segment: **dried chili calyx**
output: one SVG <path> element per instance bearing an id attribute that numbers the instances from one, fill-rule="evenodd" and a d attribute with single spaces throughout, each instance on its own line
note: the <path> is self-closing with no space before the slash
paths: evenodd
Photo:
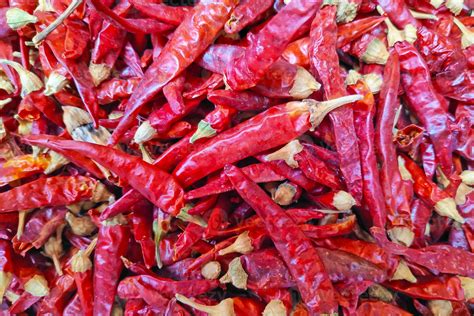
<path id="1" fill-rule="evenodd" d="M 24 26 L 32 23 L 36 23 L 38 20 L 37 16 L 32 15 L 25 11 L 19 8 L 10 8 L 6 13 L 6 18 L 8 26 L 14 30 L 20 29 Z"/>

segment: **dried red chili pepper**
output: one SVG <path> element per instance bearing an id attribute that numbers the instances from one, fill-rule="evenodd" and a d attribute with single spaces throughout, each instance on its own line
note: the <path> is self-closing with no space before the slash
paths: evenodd
<path id="1" fill-rule="evenodd" d="M 97 243 L 97 239 L 94 239 L 85 250 L 79 250 L 71 259 L 71 269 L 77 289 L 82 308 L 83 315 L 93 315 L 94 298 L 93 275 L 92 262 L 89 258 Z"/>
<path id="2" fill-rule="evenodd" d="M 317 14 L 313 22 L 310 34 L 311 38 L 310 53 L 310 57 L 312 72 L 321 79 L 326 99 L 330 100 L 336 98 L 346 95 L 343 80 L 339 68 L 339 64 L 336 49 L 337 29 L 335 19 L 337 6 L 331 5 L 322 8 Z M 352 109 L 346 107 L 334 110 L 330 115 L 336 142 L 336 146 L 340 161 L 341 170 L 349 190 L 356 200 L 360 201 L 362 197 L 362 178 L 359 149 L 354 126 Z"/>
<path id="3" fill-rule="evenodd" d="M 206 147 L 191 154 L 175 168 L 174 174 L 184 186 L 188 186 L 212 172 L 221 168 L 227 163 L 231 163 L 256 154 L 265 150 L 284 144 L 307 131 L 313 126 L 318 125 L 329 110 L 360 98 L 357 96 L 346 97 L 322 103 L 312 101 L 292 102 L 273 107 L 234 127 L 218 135 L 207 142 Z M 310 111 L 315 111 L 311 116 Z"/>
<path id="4" fill-rule="evenodd" d="M 318 255 L 301 230 L 299 230 L 289 217 L 284 215 L 284 211 L 271 200 L 255 183 L 250 180 L 236 167 L 227 166 L 225 170 L 226 174 L 237 190 L 262 218 L 276 247 L 282 256 L 296 282 L 304 301 L 310 310 L 317 312 L 330 312 L 335 310 L 335 303 L 333 290 L 322 264 L 318 259 Z M 282 234 L 292 234 L 294 237 L 283 240 Z M 311 252 L 313 260 L 309 262 L 305 259 Z M 315 300 L 316 297 L 324 297 L 324 300 Z M 300 264 L 294 264 L 295 260 L 299 260 Z M 304 247 L 305 251 L 303 253 L 300 247 Z M 282 221 L 286 222 L 282 225 Z M 289 264 L 291 260 L 293 263 Z"/>
<path id="5" fill-rule="evenodd" d="M 291 2 L 275 15 L 254 37 L 250 39 L 250 45 L 243 54 L 237 57 L 226 69 L 226 76 L 227 82 L 233 90 L 243 90 L 255 86 L 258 81 L 262 78 L 268 69 L 280 56 L 283 51 L 302 26 L 312 19 L 315 13 L 319 8 L 321 1 L 317 0 L 305 1 L 298 0 Z"/>
<path id="6" fill-rule="evenodd" d="M 197 6 L 187 15 L 185 19 L 176 30 L 172 38 L 166 45 L 158 58 L 147 71 L 143 80 L 128 102 L 126 111 L 120 123 L 114 131 L 112 136 L 111 143 L 117 143 L 130 124 L 141 107 L 162 89 L 166 84 L 177 76 L 190 64 L 210 45 L 217 33 L 223 26 L 231 11 L 237 5 L 236 1 L 229 0 L 218 4 L 214 3 L 201 3 Z M 206 29 L 202 28 L 203 21 L 206 21 Z M 160 80 L 156 80 L 158 73 Z M 198 38 L 194 37 L 198 33 Z"/>
<path id="7" fill-rule="evenodd" d="M 0 212 L 9 212 L 27 210 L 47 206 L 62 206 L 72 204 L 84 200 L 102 201 L 108 198 L 110 193 L 106 192 L 104 185 L 91 178 L 82 176 L 58 176 L 49 178 L 41 178 L 32 182 L 22 185 L 0 194 Z"/>
<path id="8" fill-rule="evenodd" d="M 118 216 L 104 221 L 99 229 L 97 244 L 95 251 L 94 260 L 93 285 L 94 298 L 93 315 L 104 314 L 110 314 L 112 310 L 118 282 L 123 266 L 120 258 L 125 255 L 129 242 L 129 229 L 126 225 L 125 218 Z"/>
<path id="9" fill-rule="evenodd" d="M 92 159 L 113 172 L 123 179 L 127 179 L 132 186 L 156 205 L 171 213 L 177 213 L 183 205 L 182 195 L 183 196 L 182 189 L 176 181 L 166 173 L 145 162 L 138 157 L 126 154 L 116 149 L 89 143 L 55 139 L 56 140 L 50 140 L 46 143 L 52 143 L 70 151 L 74 151 Z"/>

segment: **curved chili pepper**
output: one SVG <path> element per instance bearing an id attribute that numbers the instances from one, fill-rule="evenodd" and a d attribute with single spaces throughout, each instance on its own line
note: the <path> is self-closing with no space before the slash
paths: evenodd
<path id="1" fill-rule="evenodd" d="M 460 301 L 464 300 L 464 295 L 459 278 L 451 276 L 442 276 L 438 277 L 417 277 L 418 281 L 415 285 L 406 281 L 392 281 L 384 283 L 386 286 L 409 296 L 428 300 L 437 299 Z"/>
<path id="2" fill-rule="evenodd" d="M 144 263 L 149 269 L 156 264 L 155 256 L 156 246 L 153 241 L 152 230 L 152 222 L 148 220 L 151 216 L 151 209 L 141 208 L 137 207 L 134 202 L 134 210 L 131 216 L 132 226 L 132 230 L 135 240 L 140 244 Z"/>
<path id="3" fill-rule="evenodd" d="M 135 9 L 136 9 L 141 13 L 151 18 L 155 18 L 159 21 L 169 24 L 176 25 L 176 26 L 180 25 L 185 18 L 187 14 L 191 11 L 191 8 L 183 6 L 179 6 L 175 7 L 167 5 L 160 3 L 150 3 L 146 1 L 140 0 L 133 0 L 129 2 L 131 2 Z"/>
<path id="4" fill-rule="evenodd" d="M 40 155 L 36 156 L 30 155 L 24 155 L 20 156 L 17 156 L 11 159 L 9 159 L 1 163 L 0 174 L 0 185 L 4 185 L 16 180 L 29 177 L 36 174 L 43 172 L 49 166 L 50 160 L 47 155 Z"/>
<path id="5" fill-rule="evenodd" d="M 84 250 L 79 250 L 71 259 L 71 269 L 73 276 L 78 292 L 83 312 L 85 316 L 93 315 L 94 289 L 93 285 L 92 264 L 91 260 L 89 258 L 96 244 L 97 240 L 95 240 Z"/>
<path id="6" fill-rule="evenodd" d="M 116 144 L 131 124 L 141 107 L 160 91 L 165 85 L 178 75 L 186 68 L 211 44 L 218 32 L 223 26 L 231 11 L 236 5 L 238 1 L 232 0 L 227 0 L 219 3 L 210 3 L 204 2 L 194 7 L 193 11 L 188 14 L 185 19 L 175 31 L 173 37 L 166 45 L 157 60 L 148 68 L 142 81 L 129 100 L 127 106 L 124 116 L 120 123 L 114 131 L 110 142 Z M 206 25 L 205 29 L 202 25 Z"/>
<path id="7" fill-rule="evenodd" d="M 226 174 L 238 192 L 254 209 L 263 220 L 274 243 L 279 252 L 282 256 L 296 282 L 304 301 L 310 310 L 314 312 L 330 312 L 335 310 L 336 306 L 332 285 L 329 280 L 318 254 L 303 233 L 289 217 L 285 215 L 283 210 L 268 197 L 255 183 L 248 179 L 238 168 L 228 165 L 225 170 Z M 312 257 L 311 261 L 306 260 L 307 256 Z M 281 238 L 286 234 L 287 238 Z M 289 235 L 294 236 L 289 239 Z M 315 299 L 323 297 L 325 299 Z"/>
<path id="8" fill-rule="evenodd" d="M 334 237 L 348 234 L 352 232 L 356 221 L 354 214 L 346 219 L 338 223 L 317 226 L 309 224 L 303 224 L 298 227 L 304 232 L 307 237 L 315 239 L 326 238 Z"/>
<path id="9" fill-rule="evenodd" d="M 131 185 L 154 204 L 168 212 L 173 213 L 179 212 L 183 205 L 183 191 L 179 185 L 170 175 L 147 163 L 138 157 L 126 154 L 116 149 L 90 143 L 56 139 L 47 141 L 65 149 L 79 153 L 97 162 L 101 165 L 110 170 L 122 179 L 127 179 Z"/>
<path id="10" fill-rule="evenodd" d="M 103 187 L 95 180 L 91 178 L 82 176 L 57 176 L 48 178 L 41 178 L 32 182 L 14 188 L 6 192 L 0 193 L 0 212 L 9 212 L 26 210 L 48 206 L 60 206 L 69 205 L 84 200 L 94 200 L 98 201 L 104 198 L 103 193 Z"/>
<path id="11" fill-rule="evenodd" d="M 64 309 L 62 315 L 65 316 L 72 316 L 77 315 L 82 313 L 82 307 L 80 299 L 78 294 L 77 294 L 73 296 L 73 297 Z"/>
<path id="12" fill-rule="evenodd" d="M 453 170 L 452 156 L 453 144 L 453 137 L 450 131 L 450 126 L 446 100 L 435 91 L 431 83 L 430 75 L 425 63 L 420 55 L 412 45 L 405 41 L 396 43 L 395 48 L 400 57 L 400 64 L 402 75 L 401 79 L 406 95 L 409 107 L 420 120 L 429 134 L 434 146 L 437 159 L 444 173 L 450 175 Z"/>

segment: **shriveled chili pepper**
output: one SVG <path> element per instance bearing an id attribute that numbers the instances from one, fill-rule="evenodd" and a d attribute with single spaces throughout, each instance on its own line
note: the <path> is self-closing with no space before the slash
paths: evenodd
<path id="1" fill-rule="evenodd" d="M 398 307 L 388 303 L 381 301 L 363 301 L 357 309 L 356 315 L 363 315 L 372 316 L 380 314 L 380 313 L 392 315 L 406 316 L 413 315 Z"/>
<path id="2" fill-rule="evenodd" d="M 135 240 L 140 244 L 144 262 L 147 267 L 150 268 L 155 265 L 155 245 L 153 241 L 152 232 L 152 223 L 146 219 L 151 218 L 151 209 L 137 207 L 136 204 L 134 210 L 131 216 L 132 230 Z"/>
<path id="3" fill-rule="evenodd" d="M 117 143 L 130 124 L 141 107 L 155 95 L 170 81 L 179 74 L 200 55 L 200 53 L 210 45 L 217 33 L 223 26 L 231 11 L 236 5 L 236 1 L 229 0 L 218 4 L 214 3 L 201 3 L 197 6 L 187 15 L 185 19 L 176 30 L 171 40 L 166 45 L 158 58 L 147 71 L 143 80 L 128 102 L 126 111 L 120 123 L 114 131 L 112 136 L 111 143 Z M 206 23 L 206 28 L 201 27 L 203 23 Z M 199 34 L 198 38 L 193 37 L 197 34 Z M 155 80 L 158 74 L 159 81 Z"/>
<path id="4" fill-rule="evenodd" d="M 94 298 L 93 275 L 92 262 L 89 257 L 94 249 L 98 239 L 94 239 L 88 247 L 84 250 L 79 250 L 71 259 L 71 268 L 77 289 L 78 289 L 78 293 L 84 315 L 93 315 Z"/>
<path id="5" fill-rule="evenodd" d="M 318 125 L 328 110 L 359 98 L 358 96 L 350 96 L 323 103 L 310 101 L 292 102 L 273 107 L 234 127 L 218 135 L 207 142 L 206 147 L 191 154 L 175 168 L 174 174 L 181 183 L 186 187 L 212 172 L 221 168 L 227 163 L 231 163 L 266 150 L 286 143 L 310 129 L 312 125 Z M 309 115 L 312 107 L 315 111 L 313 115 Z"/>
<path id="6" fill-rule="evenodd" d="M 317 14 L 313 22 L 310 35 L 311 39 L 310 52 L 310 58 L 312 70 L 321 79 L 326 99 L 330 100 L 345 95 L 343 80 L 340 74 L 338 59 L 336 51 L 336 31 L 337 29 L 335 20 L 336 6 L 330 5 L 322 8 Z M 362 197 L 362 175 L 360 163 L 360 156 L 353 119 L 353 110 L 347 107 L 334 110 L 330 115 L 336 142 L 336 146 L 340 161 L 341 170 L 349 190 L 356 200 L 360 201 Z"/>
<path id="7" fill-rule="evenodd" d="M 104 186 L 92 178 L 81 176 L 58 176 L 49 178 L 41 178 L 37 180 L 20 186 L 0 194 L 1 201 L 0 204 L 0 212 L 8 212 L 19 211 L 48 206 L 62 206 L 72 204 L 84 200 L 91 200 L 100 201 L 104 199 Z"/>
<path id="8" fill-rule="evenodd" d="M 99 229 L 97 244 L 95 251 L 94 260 L 93 284 L 94 298 L 93 315 L 102 314 L 110 314 L 112 310 L 117 286 L 123 266 L 120 258 L 125 255 L 129 241 L 129 229 L 126 225 L 126 221 L 120 216 L 104 221 Z"/>
<path id="9" fill-rule="evenodd" d="M 301 230 L 299 230 L 289 217 L 285 216 L 283 210 L 272 201 L 255 183 L 250 180 L 236 167 L 227 166 L 225 170 L 227 176 L 237 190 L 262 218 L 276 247 L 282 256 L 295 280 L 305 302 L 309 309 L 315 312 L 323 311 L 328 312 L 334 311 L 335 307 L 334 295 L 332 287 L 327 275 L 316 251 L 312 246 Z M 293 238 L 283 239 L 281 234 L 292 234 Z M 311 253 L 312 262 L 308 262 L 305 258 Z M 295 262 L 296 259 L 300 264 L 289 264 L 290 261 Z M 324 297 L 324 299 L 319 301 L 314 299 L 318 297 Z M 281 224 L 284 220 L 285 224 Z"/>
<path id="10" fill-rule="evenodd" d="M 278 101 L 260 95 L 249 91 L 244 91 L 218 90 L 213 91 L 209 92 L 207 97 L 209 101 L 215 104 L 221 104 L 226 105 L 232 107 L 237 110 L 242 111 L 260 111 L 265 110 L 271 106 L 278 104 Z"/>
<path id="11" fill-rule="evenodd" d="M 119 176 L 120 178 L 127 179 L 131 185 L 156 205 L 162 207 L 167 211 L 171 213 L 178 212 L 181 208 L 183 203 L 182 198 L 183 193 L 178 183 L 174 179 L 164 172 L 156 168 L 137 157 L 126 154 L 118 150 L 90 143 L 72 141 L 55 139 L 47 141 L 68 150 L 74 151 L 96 161 Z M 113 155 L 109 154 L 113 151 Z M 168 193 L 161 195 L 164 192 Z"/>
<path id="12" fill-rule="evenodd" d="M 243 90 L 255 86 L 258 81 L 262 78 L 270 66 L 276 61 L 295 35 L 304 24 L 311 20 L 321 4 L 320 0 L 312 1 L 292 1 L 274 16 L 254 37 L 250 39 L 250 45 L 243 54 L 237 57 L 226 69 L 226 74 L 227 82 L 233 90 Z"/>
<path id="13" fill-rule="evenodd" d="M 63 315 L 66 316 L 70 316 L 77 315 L 81 313 L 82 313 L 82 308 L 79 296 L 78 294 L 77 294 L 73 296 L 73 297 L 64 309 L 63 311 Z"/>

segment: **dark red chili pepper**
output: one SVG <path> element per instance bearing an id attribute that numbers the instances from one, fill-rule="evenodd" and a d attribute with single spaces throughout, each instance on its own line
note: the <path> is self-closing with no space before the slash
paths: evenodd
<path id="1" fill-rule="evenodd" d="M 90 143 L 65 140 L 52 140 L 47 143 L 52 143 L 65 149 L 79 153 L 97 162 L 123 179 L 127 179 L 132 186 L 153 203 L 158 206 L 171 213 L 177 213 L 183 207 L 183 193 L 181 188 L 177 182 L 168 174 L 160 170 L 145 162 L 138 157 L 126 154 L 116 149 Z"/>
<path id="2" fill-rule="evenodd" d="M 151 18 L 155 18 L 159 21 L 169 24 L 176 25 L 176 26 L 180 25 L 185 18 L 187 14 L 191 11 L 191 8 L 183 6 L 177 6 L 175 7 L 160 3 L 151 3 L 146 1 L 140 0 L 133 0 L 130 1 L 133 5 L 139 12 Z"/>
<path id="3" fill-rule="evenodd" d="M 409 107 L 423 124 L 433 143 L 437 159 L 444 173 L 450 175 L 453 170 L 452 156 L 453 144 L 453 137 L 450 131 L 450 126 L 449 117 L 447 111 L 447 101 L 434 90 L 427 67 L 422 58 L 415 48 L 409 42 L 404 41 L 395 43 L 395 48 L 400 57 L 401 77 L 402 84 L 404 88 Z"/>
<path id="4" fill-rule="evenodd" d="M 278 100 L 274 100 L 270 98 L 263 96 L 253 92 L 247 91 L 216 90 L 215 90 L 208 93 L 207 97 L 209 101 L 215 104 L 220 105 L 224 105 L 229 106 L 239 111 L 261 111 L 265 110 L 271 106 L 278 104 Z"/>
<path id="5" fill-rule="evenodd" d="M 250 39 L 250 46 L 226 68 L 226 74 L 227 82 L 233 90 L 243 90 L 255 86 L 258 81 L 263 77 L 269 68 L 280 56 L 293 37 L 300 29 L 304 25 L 311 20 L 321 4 L 321 0 L 298 0 L 291 2 L 275 15 L 255 36 Z"/>
<path id="6" fill-rule="evenodd" d="M 247 0 L 242 0 L 236 8 L 227 22 L 224 29 L 226 33 L 230 34 L 234 34 L 239 32 L 247 26 L 258 22 L 273 5 L 273 1 L 269 0 L 261 0 L 252 2 Z"/>
<path id="7" fill-rule="evenodd" d="M 111 143 L 117 143 L 123 134 L 130 126 L 140 108 L 162 89 L 166 84 L 177 76 L 199 56 L 211 43 L 228 18 L 232 9 L 236 6 L 237 2 L 233 0 L 228 0 L 221 3 L 201 3 L 194 8 L 187 16 L 174 33 L 172 38 L 166 45 L 158 58 L 148 69 L 143 80 L 138 87 L 127 104 L 127 108 L 124 116 L 112 135 Z M 207 27 L 203 28 L 204 23 Z"/>
<path id="8" fill-rule="evenodd" d="M 93 287 L 94 297 L 93 315 L 109 315 L 112 310 L 118 282 L 123 266 L 120 258 L 125 255 L 127 249 L 129 244 L 129 229 L 121 216 L 104 221 L 99 230 L 97 244 L 94 259 Z"/>
<path id="9" fill-rule="evenodd" d="M 340 97 L 346 95 L 343 80 L 339 68 L 339 64 L 336 50 L 337 30 L 335 18 L 337 6 L 331 5 L 322 8 L 317 14 L 313 22 L 310 35 L 311 36 L 310 57 L 312 72 L 318 75 L 322 82 L 325 96 L 328 100 Z M 357 201 L 361 201 L 363 188 L 362 181 L 362 173 L 360 163 L 361 162 L 356 134 L 354 126 L 352 109 L 344 107 L 335 110 L 330 115 L 336 142 L 337 151 L 339 155 L 341 171 L 350 192 Z"/>
<path id="10" fill-rule="evenodd" d="M 99 104 L 107 104 L 130 96 L 137 87 L 141 79 L 136 77 L 126 79 L 114 78 L 104 82 L 97 88 L 97 96 Z"/>
<path id="11" fill-rule="evenodd" d="M 233 189 L 232 185 L 224 174 L 221 174 L 218 178 L 211 180 L 205 185 L 199 188 L 190 191 L 185 194 L 185 199 L 190 200 L 214 194 L 217 194 L 229 191 Z M 276 173 L 266 164 L 254 164 L 242 168 L 242 171 L 254 181 L 258 183 L 284 180 L 284 177 Z"/>
<path id="12" fill-rule="evenodd" d="M 58 276 L 55 281 L 48 296 L 44 297 L 44 298 L 39 306 L 38 312 L 46 314 L 46 313 L 61 314 L 66 307 L 67 303 L 67 299 L 75 290 L 74 278 L 71 275 L 65 274 L 61 276 Z"/>
<path id="13" fill-rule="evenodd" d="M 394 305 L 381 301 L 363 301 L 357 309 L 356 314 L 358 316 L 372 316 L 384 314 L 385 315 L 409 316 L 413 315 L 400 308 Z"/>
<path id="14" fill-rule="evenodd" d="M 304 232 L 307 237 L 314 239 L 328 238 L 333 237 L 350 234 L 353 230 L 356 221 L 354 214 L 346 219 L 338 223 L 318 226 L 313 225 L 309 224 L 303 224 L 298 227 Z"/>
<path id="15" fill-rule="evenodd" d="M 156 250 L 156 246 L 153 241 L 152 230 L 152 222 L 148 219 L 152 217 L 151 209 L 147 208 L 137 207 L 135 203 L 133 212 L 131 215 L 132 226 L 132 230 L 135 240 L 140 244 L 144 262 L 147 267 L 150 268 L 156 264 L 155 255 Z"/>
<path id="16" fill-rule="evenodd" d="M 250 204 L 263 220 L 276 247 L 282 256 L 296 282 L 304 301 L 310 310 L 317 312 L 330 312 L 335 310 L 334 291 L 317 253 L 303 233 L 289 217 L 285 215 L 283 210 L 276 204 L 253 182 L 246 177 L 238 168 L 230 166 L 226 166 L 225 172 L 236 189 L 239 194 Z M 308 255 L 312 258 L 311 262 L 306 260 Z M 315 300 L 316 297 L 325 297 L 321 300 Z M 294 236 L 288 239 L 289 234 Z M 285 234 L 287 238 L 282 238 Z M 297 265 L 295 261 L 300 261 Z"/>

